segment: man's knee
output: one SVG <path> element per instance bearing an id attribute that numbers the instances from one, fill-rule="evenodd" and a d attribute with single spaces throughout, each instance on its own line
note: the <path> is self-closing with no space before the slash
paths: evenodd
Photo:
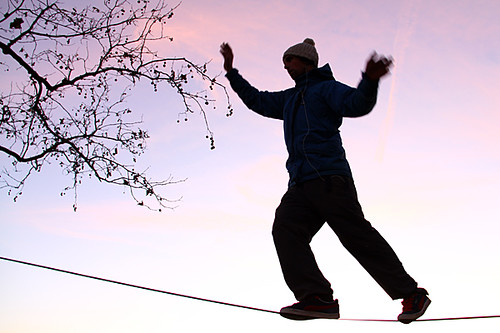
<path id="1" fill-rule="evenodd" d="M 281 244 L 288 244 L 286 243 L 299 244 L 310 243 L 315 232 L 309 229 L 307 223 L 297 223 L 292 220 L 284 220 L 276 219 L 273 225 L 272 229 L 272 233 L 273 239 L 276 245 Z"/>
<path id="2" fill-rule="evenodd" d="M 281 239 L 282 237 L 288 233 L 289 233 L 288 227 L 286 227 L 285 223 L 278 219 L 275 219 L 275 220 L 272 227 L 272 236 L 275 243 Z"/>

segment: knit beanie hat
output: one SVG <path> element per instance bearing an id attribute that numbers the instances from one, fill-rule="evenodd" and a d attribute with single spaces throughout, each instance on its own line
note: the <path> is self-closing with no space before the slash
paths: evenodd
<path id="1" fill-rule="evenodd" d="M 286 56 L 291 55 L 301 57 L 312 61 L 316 67 L 318 66 L 319 58 L 318 54 L 316 50 L 314 40 L 310 38 L 306 38 L 303 42 L 292 46 L 285 51 L 283 55 L 283 60 Z"/>

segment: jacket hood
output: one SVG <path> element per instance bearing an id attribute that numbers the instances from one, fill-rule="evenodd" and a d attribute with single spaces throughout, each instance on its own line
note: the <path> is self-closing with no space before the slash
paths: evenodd
<path id="1" fill-rule="evenodd" d="M 295 80 L 296 87 L 301 87 L 307 84 L 318 82 L 331 80 L 335 80 L 333 73 L 329 64 L 325 64 L 324 66 L 318 68 L 314 68 L 314 69 L 302 75 Z"/>

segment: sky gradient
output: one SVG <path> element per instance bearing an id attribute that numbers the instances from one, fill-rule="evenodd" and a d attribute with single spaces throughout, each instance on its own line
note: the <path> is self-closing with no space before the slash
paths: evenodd
<path id="1" fill-rule="evenodd" d="M 500 191 L 500 99 L 497 86 L 500 75 L 500 4 L 496 1 L 394 1 L 204 1 L 184 0 L 167 25 L 175 42 L 157 45 L 161 53 L 176 56 L 182 55 L 199 62 L 210 60 L 209 72 L 221 75 L 220 82 L 226 84 L 218 45 L 228 41 L 235 52 L 234 66 L 255 86 L 262 90 L 281 90 L 293 85 L 280 60 L 285 49 L 309 36 L 315 40 L 321 64 L 330 63 L 337 80 L 355 87 L 371 51 L 393 56 L 396 64 L 390 76 L 381 81 L 376 108 L 366 117 L 345 120 L 341 132 L 365 216 L 392 245 L 408 272 L 429 291 L 432 302 L 424 318 L 500 315 L 499 217 Z M 282 277 L 270 234 L 274 211 L 286 189 L 285 151 L 281 122 L 261 117 L 246 109 L 233 92 L 229 92 L 235 115 L 227 118 L 223 94 L 218 92 L 218 108 L 208 113 L 217 148 L 211 152 L 201 115 L 193 114 L 187 122 L 176 123 L 182 102 L 165 86 L 156 94 L 140 87 L 128 103 L 143 116 L 152 138 L 141 161 L 157 179 L 170 175 L 187 181 L 168 188 L 169 198 L 182 198 L 177 208 L 160 214 L 135 206 L 125 191 L 89 181 L 80 187 L 77 213 L 72 212 L 72 196 L 60 197 L 60 190 L 68 184 L 58 168 L 46 168 L 43 174 L 33 176 L 16 204 L 5 192 L 0 193 L 0 255 L 162 290 L 279 311 L 281 307 L 295 302 Z M 0 261 L 0 333 L 37 332 L 257 332 L 297 332 L 323 330 L 401 332 L 402 324 L 337 321 L 294 322 L 273 315 L 163 295 Z M 323 273 L 330 281 L 340 304 L 341 318 L 395 319 L 401 310 L 400 302 L 391 300 L 339 243 L 331 229 L 323 228 L 311 243 Z M 470 330 L 492 332 L 500 327 L 500 319 L 415 323 L 403 327 L 406 332 Z"/>

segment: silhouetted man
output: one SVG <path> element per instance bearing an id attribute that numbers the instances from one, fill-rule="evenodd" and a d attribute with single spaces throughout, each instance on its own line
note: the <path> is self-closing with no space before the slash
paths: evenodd
<path id="1" fill-rule="evenodd" d="M 289 319 L 301 320 L 319 318 L 339 319 L 339 300 L 334 300 L 331 285 L 319 269 L 310 246 L 312 238 L 326 222 L 330 226 L 346 249 L 350 252 L 392 299 L 403 299 L 403 312 L 397 317 L 400 322 L 409 323 L 423 315 L 431 301 L 426 290 L 418 287 L 414 279 L 408 275 L 392 248 L 364 217 L 357 195 L 350 168 L 346 158 L 339 131 L 344 117 L 359 117 L 367 114 L 375 107 L 379 79 L 386 75 L 392 65 L 392 59 L 373 54 L 368 61 L 357 88 L 350 87 L 335 80 L 328 64 L 318 68 L 318 54 L 313 40 L 308 38 L 301 43 L 292 46 L 283 53 L 284 67 L 295 82 L 295 87 L 275 92 L 260 91 L 249 84 L 233 66 L 233 51 L 227 43 L 221 44 L 221 53 L 224 58 L 224 69 L 231 86 L 248 108 L 263 116 L 283 120 L 285 141 L 289 156 L 286 165 L 289 175 L 289 187 L 276 211 L 272 233 L 285 280 L 299 302 L 281 309 L 280 314 Z"/>

